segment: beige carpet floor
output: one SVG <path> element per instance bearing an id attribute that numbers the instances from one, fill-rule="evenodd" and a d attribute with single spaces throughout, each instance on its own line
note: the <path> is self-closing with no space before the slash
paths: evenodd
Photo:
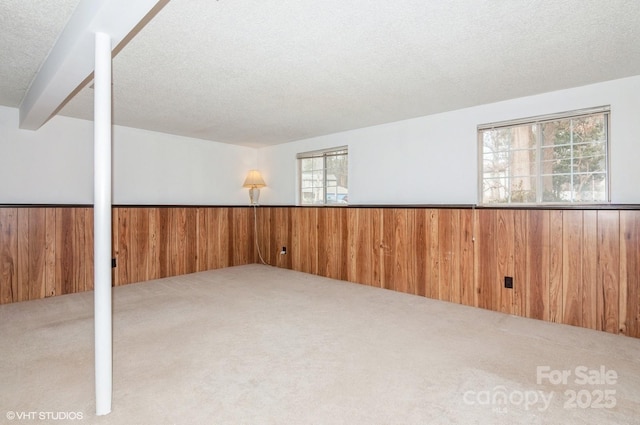
<path id="1" fill-rule="evenodd" d="M 93 365 L 93 293 L 85 293 L 0 306 L 0 423 L 147 424 L 630 424 L 640 423 L 640 340 L 516 317 L 260 265 L 248 265 L 119 287 L 114 290 L 114 373 L 113 412 L 108 416 L 95 417 Z"/>

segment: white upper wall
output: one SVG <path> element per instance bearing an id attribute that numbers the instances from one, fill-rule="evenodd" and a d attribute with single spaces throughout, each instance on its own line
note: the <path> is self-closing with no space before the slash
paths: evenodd
<path id="1" fill-rule="evenodd" d="M 255 149 L 123 127 L 113 126 L 113 204 L 248 205 L 247 190 L 241 187 L 248 170 L 255 167 L 257 162 Z M 18 109 L 0 106 L 0 204 L 22 203 L 45 204 L 93 204 L 93 122 L 60 116 L 54 117 L 38 131 L 22 130 L 18 129 Z"/>
<path id="2" fill-rule="evenodd" d="M 22 130 L 18 129 L 19 109 L 0 106 L 0 197 L 0 203 L 54 203 L 65 204 L 93 202 L 93 123 L 64 117 L 54 117 L 38 131 Z"/>
<path id="3" fill-rule="evenodd" d="M 481 124 L 605 105 L 611 105 L 610 164 L 611 202 L 619 204 L 640 204 L 640 189 L 636 186 L 640 179 L 640 167 L 637 163 L 640 158 L 640 76 L 628 78 L 490 104 L 283 144 L 259 149 L 258 166 L 268 186 L 262 190 L 261 203 L 268 205 L 291 205 L 297 203 L 297 153 L 319 149 L 349 145 L 349 200 L 351 204 L 475 204 L 478 200 L 477 126 Z"/>
<path id="4" fill-rule="evenodd" d="M 114 204 L 167 204 L 190 205 L 249 205 L 248 192 L 242 186 L 248 170 L 256 168 L 257 154 L 254 148 L 244 147 L 124 127 L 114 126 L 113 170 Z"/>
<path id="5" fill-rule="evenodd" d="M 241 187 L 248 170 L 258 166 L 268 186 L 262 190 L 261 203 L 267 205 L 292 205 L 296 203 L 297 162 L 295 153 L 337 146 L 349 145 L 349 196 L 351 204 L 472 204 L 477 202 L 477 125 L 485 123 L 611 104 L 611 145 L 610 174 L 612 203 L 640 204 L 640 168 L 637 164 L 640 154 L 640 76 L 517 99 L 263 148 L 255 149 L 123 127 L 114 126 L 113 203 L 120 204 L 247 205 L 247 190 Z M 92 204 L 93 200 L 93 122 L 60 116 L 54 117 L 38 131 L 18 130 L 18 109 L 0 107 L 0 203 Z"/>

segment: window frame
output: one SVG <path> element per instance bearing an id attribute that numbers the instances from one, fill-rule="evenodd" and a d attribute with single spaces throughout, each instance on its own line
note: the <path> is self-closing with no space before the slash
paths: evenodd
<path id="1" fill-rule="evenodd" d="M 344 154 L 347 158 L 347 180 L 348 178 L 348 171 L 349 151 L 348 146 L 339 146 L 336 147 L 297 153 L 296 156 L 298 176 L 297 181 L 297 196 L 298 200 L 297 204 L 300 206 L 336 207 L 344 207 L 349 205 L 348 201 L 345 203 L 327 203 L 327 184 L 326 161 L 326 157 L 336 155 L 340 152 L 344 151 Z M 303 188 L 302 183 L 303 177 L 302 164 L 302 160 L 307 159 L 312 159 L 314 158 L 323 158 L 323 170 L 325 170 L 323 177 L 323 186 L 324 198 L 322 203 L 316 204 L 307 204 L 303 203 Z M 348 189 L 348 182 L 347 184 L 347 191 Z M 349 193 L 347 193 L 348 198 Z"/>
<path id="2" fill-rule="evenodd" d="M 477 126 L 478 168 L 477 174 L 478 178 L 477 191 L 478 200 L 477 205 L 485 207 L 511 207 L 516 206 L 525 207 L 566 206 L 588 206 L 607 205 L 611 204 L 611 193 L 610 189 L 611 179 L 610 156 L 611 138 L 611 109 L 610 105 L 568 111 L 530 117 L 483 124 Z M 542 178 L 540 171 L 540 155 L 536 155 L 536 202 L 484 202 L 483 198 L 484 174 L 484 156 L 483 131 L 527 125 L 540 125 L 548 122 L 585 117 L 595 115 L 605 115 L 605 132 L 606 136 L 604 153 L 605 157 L 605 182 L 604 186 L 605 200 L 599 201 L 542 201 L 540 182 Z M 542 148 L 540 136 L 535 139 L 535 149 L 539 153 Z"/>

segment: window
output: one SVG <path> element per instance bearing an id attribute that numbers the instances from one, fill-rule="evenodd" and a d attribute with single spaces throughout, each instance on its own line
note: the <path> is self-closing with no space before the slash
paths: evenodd
<path id="1" fill-rule="evenodd" d="M 609 107 L 596 108 L 553 115 L 479 126 L 478 132 L 480 159 L 480 199 L 483 204 L 543 203 L 608 203 L 608 155 Z"/>
<path id="2" fill-rule="evenodd" d="M 301 153 L 297 155 L 299 165 L 300 187 L 300 205 L 341 205 L 348 203 L 348 147 L 341 147 L 328 150 Z"/>

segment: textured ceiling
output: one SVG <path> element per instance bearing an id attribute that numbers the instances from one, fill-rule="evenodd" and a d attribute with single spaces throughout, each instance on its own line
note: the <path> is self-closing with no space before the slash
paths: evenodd
<path id="1" fill-rule="evenodd" d="M 53 3 L 40 0 L 0 0 L 0 105 L 15 107 L 19 106 L 30 84 L 80 0 L 57 0 Z"/>
<path id="2" fill-rule="evenodd" d="M 396 2 L 376 0 L 218 0 L 171 0 L 114 59 L 114 120 L 116 124 L 247 146 L 264 146 L 502 100 L 640 74 L 640 0 L 406 0 Z M 16 106 L 77 1 L 3 0 L 0 4 L 0 47 L 3 59 L 0 68 L 0 104 Z M 59 113 L 92 120 L 93 91 L 86 86 Z"/>

